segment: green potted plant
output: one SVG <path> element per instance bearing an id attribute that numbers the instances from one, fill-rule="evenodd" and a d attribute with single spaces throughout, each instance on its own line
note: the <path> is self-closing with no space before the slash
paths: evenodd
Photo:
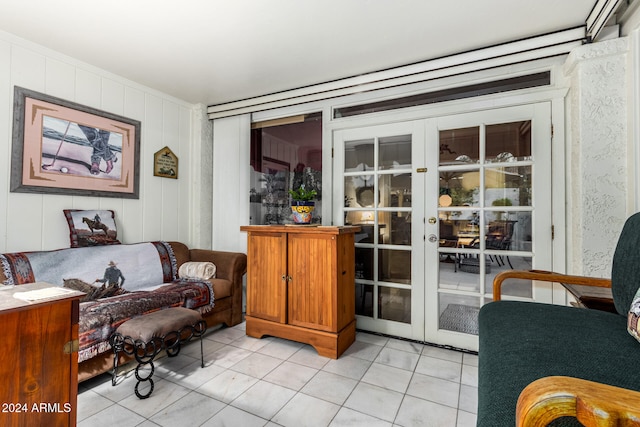
<path id="1" fill-rule="evenodd" d="M 502 199 L 497 199 L 492 202 L 492 206 L 512 206 L 512 202 L 511 199 L 507 198 L 500 198 Z M 505 215 L 509 213 L 505 211 L 500 211 L 502 212 L 496 212 L 496 216 L 498 221 L 502 221 L 504 216 Z"/>
<path id="2" fill-rule="evenodd" d="M 288 191 L 292 198 L 291 206 L 292 210 L 294 223 L 301 224 L 311 224 L 312 212 L 315 207 L 315 201 L 313 200 L 317 194 L 317 190 L 307 190 L 303 184 L 296 190 L 290 190 Z"/>

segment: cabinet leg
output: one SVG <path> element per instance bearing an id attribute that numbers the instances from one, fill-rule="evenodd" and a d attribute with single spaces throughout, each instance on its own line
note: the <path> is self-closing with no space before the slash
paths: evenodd
<path id="1" fill-rule="evenodd" d="M 311 345 L 315 348 L 319 355 L 333 359 L 337 359 L 355 340 L 355 327 L 356 323 L 355 319 L 339 332 L 335 333 L 305 328 L 292 325 L 279 323 L 246 316 L 246 335 L 259 339 L 266 335 L 286 339 Z"/>

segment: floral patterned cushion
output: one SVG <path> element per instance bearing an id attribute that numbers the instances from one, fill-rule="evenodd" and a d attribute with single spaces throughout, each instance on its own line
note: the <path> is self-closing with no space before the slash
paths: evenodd
<path id="1" fill-rule="evenodd" d="M 628 313 L 627 329 L 629 333 L 639 341 L 640 341 L 640 326 L 639 322 L 640 316 L 640 288 L 636 293 Z"/>

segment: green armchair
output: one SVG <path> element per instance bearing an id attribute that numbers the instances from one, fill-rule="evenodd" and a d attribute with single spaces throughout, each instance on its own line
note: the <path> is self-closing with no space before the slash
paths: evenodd
<path id="1" fill-rule="evenodd" d="M 630 217 L 623 228 L 614 253 L 611 279 L 594 278 L 539 271 L 505 271 L 494 279 L 494 301 L 482 307 L 479 316 L 479 352 L 478 427 L 551 425 L 556 426 L 640 426 L 640 370 L 637 366 L 640 355 L 640 343 L 627 332 L 627 314 L 640 284 L 640 213 Z M 529 302 L 501 300 L 502 282 L 510 279 L 524 279 L 592 286 L 611 287 L 617 313 L 565 306 Z"/>

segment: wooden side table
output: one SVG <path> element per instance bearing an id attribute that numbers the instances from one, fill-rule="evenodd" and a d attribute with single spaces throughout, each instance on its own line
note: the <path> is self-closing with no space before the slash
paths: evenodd
<path id="1" fill-rule="evenodd" d="M 611 289 L 609 288 L 591 286 L 577 285 L 561 283 L 563 287 L 573 295 L 579 306 L 586 308 L 617 313 L 614 304 Z"/>
<path id="2" fill-rule="evenodd" d="M 0 352 L 0 377 L 4 381 L 0 391 L 0 419 L 5 426 L 76 426 L 78 379 L 78 366 L 79 300 L 85 293 L 54 286 L 47 283 L 40 282 L 12 287 L 0 287 L 0 321 L 4 331 Z M 27 299 L 16 298 L 16 294 L 24 296 L 27 292 L 39 292 L 49 297 L 33 300 L 27 298 L 38 296 L 26 294 Z"/>

